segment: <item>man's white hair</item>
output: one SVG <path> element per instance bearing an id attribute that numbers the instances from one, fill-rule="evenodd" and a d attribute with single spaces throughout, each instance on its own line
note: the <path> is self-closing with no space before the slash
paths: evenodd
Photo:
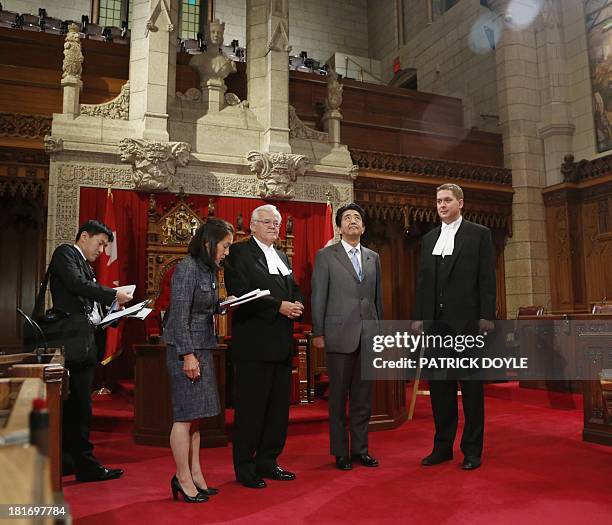
<path id="1" fill-rule="evenodd" d="M 251 224 L 259 219 L 261 212 L 270 212 L 274 214 L 279 223 L 283 221 L 280 213 L 278 209 L 274 205 L 270 204 L 265 204 L 254 209 L 251 216 Z"/>

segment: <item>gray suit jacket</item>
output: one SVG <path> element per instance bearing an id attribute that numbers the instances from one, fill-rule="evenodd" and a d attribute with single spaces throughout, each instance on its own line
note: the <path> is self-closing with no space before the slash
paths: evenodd
<path id="1" fill-rule="evenodd" d="M 214 331 L 213 315 L 218 312 L 218 291 L 215 280 L 214 273 L 200 261 L 188 255 L 177 265 L 171 279 L 171 297 L 169 309 L 164 320 L 164 330 L 162 338 L 166 343 L 176 346 L 179 356 L 192 353 L 197 349 L 210 349 L 216 347 L 217 341 Z"/>
<path id="2" fill-rule="evenodd" d="M 313 336 L 325 335 L 325 347 L 327 352 L 350 353 L 356 350 L 364 333 L 364 321 L 382 319 L 381 268 L 379 254 L 361 245 L 363 278 L 360 282 L 348 255 L 340 242 L 318 251 L 313 272 L 311 301 L 313 328 Z"/>

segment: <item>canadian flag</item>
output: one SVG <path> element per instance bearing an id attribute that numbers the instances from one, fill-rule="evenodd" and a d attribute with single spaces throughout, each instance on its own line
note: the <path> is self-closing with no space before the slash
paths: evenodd
<path id="1" fill-rule="evenodd" d="M 332 207 L 331 203 L 328 199 L 326 208 L 324 230 L 324 238 L 325 242 L 324 247 L 331 246 L 334 242 L 335 238 L 333 222 L 332 215 Z"/>
<path id="2" fill-rule="evenodd" d="M 103 285 L 109 287 L 117 287 L 119 283 L 118 245 L 116 221 L 115 217 L 113 195 L 110 187 L 108 190 L 104 218 L 104 222 L 113 233 L 114 240 L 108 244 L 100 257 L 98 271 L 98 281 Z M 122 324 L 117 327 L 110 327 L 106 328 L 106 347 L 102 364 L 106 365 L 121 354 L 120 342 Z"/>

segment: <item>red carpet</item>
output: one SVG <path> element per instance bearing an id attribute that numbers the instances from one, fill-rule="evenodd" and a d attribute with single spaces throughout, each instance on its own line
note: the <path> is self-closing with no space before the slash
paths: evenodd
<path id="1" fill-rule="evenodd" d="M 169 449 L 133 445 L 131 435 L 118 431 L 93 433 L 97 456 L 108 465 L 125 467 L 126 473 L 122 479 L 101 483 L 79 484 L 66 480 L 65 495 L 77 524 L 98 524 L 239 523 L 255 524 L 336 523 L 381 523 L 389 521 L 416 524 L 540 524 L 611 523 L 612 503 L 609 475 L 612 471 L 612 448 L 586 443 L 581 440 L 582 422 L 581 400 L 579 396 L 556 394 L 552 398 L 544 392 L 519 389 L 514 385 L 503 384 L 487 387 L 487 426 L 483 467 L 470 473 L 460 470 L 461 453 L 456 451 L 455 460 L 436 467 L 422 468 L 418 461 L 430 451 L 433 430 L 428 397 L 419 398 L 414 420 L 393 431 L 371 433 L 369 450 L 382 462 L 379 468 L 356 467 L 350 473 L 334 470 L 329 452 L 326 422 L 298 422 L 291 425 L 286 449 L 281 458 L 282 466 L 297 473 L 295 482 L 269 482 L 266 490 L 245 489 L 233 480 L 230 448 L 202 450 L 202 458 L 208 483 L 220 488 L 222 493 L 204 504 L 192 505 L 172 501 L 169 484 L 173 471 L 173 463 Z"/>

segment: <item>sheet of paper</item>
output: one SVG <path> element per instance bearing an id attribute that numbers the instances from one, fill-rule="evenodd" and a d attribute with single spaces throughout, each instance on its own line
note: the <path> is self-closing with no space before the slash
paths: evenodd
<path id="1" fill-rule="evenodd" d="M 230 306 L 231 305 L 235 303 L 256 295 L 257 294 L 262 290 L 258 288 L 246 293 L 239 297 L 232 299 L 228 299 L 225 301 L 220 303 L 220 307 Z"/>
<path id="2" fill-rule="evenodd" d="M 99 325 L 104 325 L 113 322 L 118 319 L 135 314 L 145 307 L 150 303 L 149 299 L 141 302 L 127 308 L 110 313 L 100 321 Z"/>
<path id="3" fill-rule="evenodd" d="M 120 291 L 131 294 L 133 297 L 136 287 L 135 283 L 130 285 L 125 285 L 117 287 L 114 287 L 115 290 Z M 119 311 L 119 305 L 115 299 L 111 305 L 109 310 L 109 314 L 114 312 Z"/>
<path id="4" fill-rule="evenodd" d="M 130 317 L 137 318 L 141 320 L 144 320 L 153 310 L 153 309 L 145 307 L 135 314 L 128 316 Z"/>
<path id="5" fill-rule="evenodd" d="M 249 296 L 249 297 L 231 303 L 229 307 L 234 307 L 247 303 L 251 301 L 256 300 L 262 297 L 270 295 L 270 291 L 268 290 L 260 290 L 257 294 Z"/>

